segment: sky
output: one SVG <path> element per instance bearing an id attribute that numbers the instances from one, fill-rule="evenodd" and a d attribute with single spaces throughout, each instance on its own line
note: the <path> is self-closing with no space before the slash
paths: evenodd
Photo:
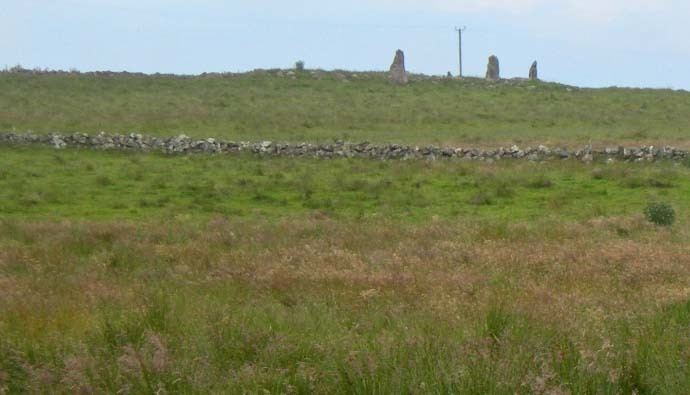
<path id="1" fill-rule="evenodd" d="M 412 72 L 441 75 L 458 73 L 458 36 L 454 27 L 467 26 L 463 36 L 463 69 L 465 75 L 484 76 L 488 56 L 495 54 L 500 60 L 502 78 L 526 77 L 532 61 L 538 60 L 540 79 L 587 87 L 621 86 L 690 89 L 690 1 L 686 0 L 393 0 L 352 0 L 346 1 L 292 0 L 0 0 L 0 67 L 19 65 L 30 68 L 126 71 L 152 73 L 198 74 L 204 72 L 238 72 L 261 68 L 291 68 L 297 60 L 303 60 L 308 68 L 359 70 L 387 70 L 398 48 L 405 52 L 407 69 Z"/>

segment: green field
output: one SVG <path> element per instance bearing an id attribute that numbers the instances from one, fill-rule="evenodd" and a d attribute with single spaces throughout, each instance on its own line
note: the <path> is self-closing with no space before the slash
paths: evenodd
<path id="1" fill-rule="evenodd" d="M 302 159 L 231 156 L 132 154 L 25 147 L 0 147 L 0 163 L 0 391 L 7 392 L 286 393 L 680 393 L 690 378 L 686 333 L 690 322 L 688 198 L 690 169 L 683 164 L 585 164 L 571 160 L 538 164 L 511 160 L 496 163 Z M 641 211 L 649 201 L 669 202 L 678 210 L 678 223 L 667 230 L 645 221 Z"/>
<path id="2" fill-rule="evenodd" d="M 690 167 L 670 162 L 654 163 L 585 164 L 575 161 L 553 161 L 544 163 L 510 160 L 491 163 L 461 161 L 386 161 L 362 159 L 326 159 L 262 158 L 257 156 L 209 155 L 172 156 L 156 154 L 108 153 L 84 150 L 57 151 L 49 148 L 25 147 L 0 147 L 0 215 L 7 218 L 67 218 L 92 220 L 173 218 L 182 217 L 206 219 L 215 215 L 251 219 L 276 219 L 305 216 L 322 215 L 336 219 L 390 219 L 414 222 L 434 220 L 492 220 L 510 222 L 550 218 L 560 220 L 584 220 L 600 216 L 622 216 L 640 214 L 648 202 L 662 200 L 679 207 L 690 207 Z"/>
<path id="3" fill-rule="evenodd" d="M 479 79 L 451 80 L 414 79 L 410 85 L 403 87 L 392 86 L 382 73 L 312 73 L 308 71 L 291 77 L 267 72 L 236 75 L 196 77 L 152 76 L 117 74 L 109 77 L 80 74 L 57 74 L 27 75 L 15 73 L 0 73 L 0 130 L 25 132 L 139 133 L 168 136 L 184 133 L 194 137 L 213 137 L 234 140 L 268 140 L 288 142 L 344 140 L 420 144 L 459 144 L 488 145 L 518 143 L 556 144 L 625 143 L 685 144 L 690 132 L 690 93 L 666 90 L 614 89 L 582 89 L 547 83 L 518 82 L 492 84 Z"/>
<path id="4" fill-rule="evenodd" d="M 0 395 L 17 393 L 450 394 L 684 394 L 690 384 L 690 164 L 678 162 L 637 163 L 565 160 L 525 161 L 323 159 L 237 155 L 173 155 L 0 145 Z M 240 140 L 325 141 L 341 138 L 357 141 L 491 145 L 509 142 L 578 145 L 590 142 L 632 145 L 656 141 L 688 147 L 690 93 L 654 90 L 587 90 L 530 82 L 493 85 L 477 80 L 415 80 L 407 87 L 392 87 L 381 74 L 306 74 L 290 78 L 264 73 L 219 77 L 32 75 L 0 72 L 0 129 L 39 132 L 140 132 L 165 136 L 180 133 Z M 653 225 L 643 213 L 650 202 L 668 203 L 676 212 L 673 226 Z"/>

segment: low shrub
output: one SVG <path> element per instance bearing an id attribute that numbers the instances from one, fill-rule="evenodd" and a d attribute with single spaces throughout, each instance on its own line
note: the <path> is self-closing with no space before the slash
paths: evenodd
<path id="1" fill-rule="evenodd" d="M 515 194 L 515 192 L 511 186 L 506 183 L 499 183 L 501 184 L 497 185 L 495 193 L 497 197 L 506 198 L 512 198 Z"/>
<path id="2" fill-rule="evenodd" d="M 603 169 L 599 168 L 595 168 L 592 172 L 592 178 L 595 180 L 605 180 L 607 175 L 605 171 Z"/>
<path id="3" fill-rule="evenodd" d="M 493 201 L 489 193 L 483 192 L 478 192 L 478 193 L 471 197 L 469 203 L 473 205 L 490 205 L 494 202 Z"/>
<path id="4" fill-rule="evenodd" d="M 535 178 L 527 183 L 527 187 L 535 189 L 551 188 L 553 186 L 553 182 L 544 175 L 540 175 Z"/>
<path id="5" fill-rule="evenodd" d="M 675 212 L 673 208 L 670 204 L 664 203 L 658 203 L 656 202 L 648 204 L 644 211 L 645 216 L 649 221 L 658 225 L 665 226 L 671 226 L 675 221 Z"/>
<path id="6" fill-rule="evenodd" d="M 649 186 L 656 188 L 672 188 L 674 185 L 674 181 L 679 177 L 676 171 L 672 169 L 660 169 L 651 173 L 648 178 L 648 182 Z"/>

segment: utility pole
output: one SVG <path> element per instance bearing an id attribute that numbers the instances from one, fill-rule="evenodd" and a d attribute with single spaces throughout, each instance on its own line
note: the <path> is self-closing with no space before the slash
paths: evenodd
<path id="1" fill-rule="evenodd" d="M 461 28 L 457 28 L 456 26 L 455 30 L 458 32 L 459 40 L 459 77 L 461 78 L 463 77 L 462 62 L 462 34 L 466 29 L 465 25 Z"/>

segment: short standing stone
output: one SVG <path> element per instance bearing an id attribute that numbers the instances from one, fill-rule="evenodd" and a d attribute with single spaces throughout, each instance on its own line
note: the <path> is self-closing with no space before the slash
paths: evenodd
<path id="1" fill-rule="evenodd" d="M 489 59 L 487 67 L 486 79 L 489 80 L 496 81 L 500 79 L 500 74 L 499 59 L 495 55 L 491 55 Z"/>
<path id="2" fill-rule="evenodd" d="M 534 61 L 531 66 L 529 72 L 529 79 L 535 81 L 533 80 L 538 80 L 538 70 L 537 61 Z"/>
<path id="3" fill-rule="evenodd" d="M 396 84 L 403 85 L 408 83 L 408 76 L 406 71 L 405 66 L 404 54 L 402 50 L 397 50 L 394 60 L 390 68 L 390 78 L 392 82 Z"/>

